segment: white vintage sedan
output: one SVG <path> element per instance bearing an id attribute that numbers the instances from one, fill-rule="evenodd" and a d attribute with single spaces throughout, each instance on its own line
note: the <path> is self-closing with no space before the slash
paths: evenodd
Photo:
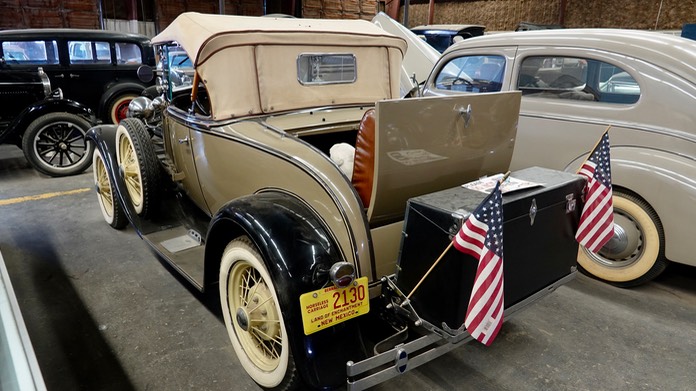
<path id="1" fill-rule="evenodd" d="M 518 133 L 511 169 L 535 165 L 575 172 L 601 135 L 610 124 L 611 157 L 616 229 L 614 237 L 597 255 L 581 249 L 578 262 L 587 273 L 618 286 L 629 287 L 651 280 L 662 272 L 669 261 L 696 266 L 696 247 L 690 227 L 696 219 L 696 92 L 696 42 L 682 38 L 651 32 L 609 29 L 569 29 L 505 33 L 469 39 L 451 46 L 438 61 L 420 91 L 427 96 L 519 90 L 523 93 Z"/>

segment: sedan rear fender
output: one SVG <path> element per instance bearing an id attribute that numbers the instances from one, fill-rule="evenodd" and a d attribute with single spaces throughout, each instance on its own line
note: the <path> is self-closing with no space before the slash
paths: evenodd
<path id="1" fill-rule="evenodd" d="M 613 186 L 629 190 L 647 202 L 655 211 L 659 217 L 665 234 L 665 255 L 670 261 L 696 266 L 696 259 L 693 254 L 692 232 L 684 227 L 690 227 L 696 219 L 696 210 L 692 206 L 696 196 L 696 162 L 693 157 L 675 154 L 664 150 L 618 146 L 611 148 L 611 165 Z M 581 157 L 568 165 L 566 171 L 576 170 L 582 163 L 585 157 Z"/>
<path id="2" fill-rule="evenodd" d="M 304 202 L 286 193 L 271 191 L 244 197 L 228 202 L 214 215 L 206 238 L 205 259 L 205 288 L 214 291 L 217 287 L 220 261 L 226 245 L 235 238 L 244 235 L 248 236 L 262 254 L 264 263 L 273 281 L 283 314 L 293 355 L 304 380 L 315 387 L 329 384 L 340 385 L 345 382 L 345 374 L 336 368 L 343 369 L 347 360 L 358 360 L 364 357 L 357 322 L 348 321 L 307 336 L 304 332 L 299 298 L 301 294 L 315 290 L 331 283 L 325 271 L 334 263 L 345 259 L 325 223 Z"/>

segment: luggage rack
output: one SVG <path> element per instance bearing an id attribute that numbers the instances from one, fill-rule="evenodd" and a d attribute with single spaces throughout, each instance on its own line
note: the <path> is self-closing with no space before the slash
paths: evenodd
<path id="1" fill-rule="evenodd" d="M 406 319 L 425 334 L 410 341 L 396 344 L 391 348 L 380 353 L 375 351 L 373 356 L 358 362 L 349 361 L 346 363 L 347 391 L 355 391 L 367 389 L 418 367 L 467 343 L 473 339 L 463 326 L 457 329 L 452 329 L 443 323 L 442 328 L 434 325 L 419 317 L 410 302 L 397 286 L 393 275 L 382 278 L 382 293 L 390 302 L 386 307 L 386 311 L 393 311 L 394 315 Z M 565 276 L 517 303 L 505 309 L 504 314 L 505 321 L 522 309 L 551 293 L 561 286 L 575 278 L 577 271 L 574 267 L 570 274 Z M 389 343 L 400 338 L 406 339 L 410 325 L 404 328 L 376 345 L 383 343 Z"/>

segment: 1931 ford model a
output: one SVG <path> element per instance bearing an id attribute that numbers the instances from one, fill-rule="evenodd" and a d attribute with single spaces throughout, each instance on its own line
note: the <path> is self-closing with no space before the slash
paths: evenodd
<path id="1" fill-rule="evenodd" d="M 405 262 L 404 217 L 410 198 L 454 187 L 484 175 L 507 171 L 514 144 L 520 97 L 518 92 L 437 98 L 399 100 L 399 70 L 406 43 L 365 21 L 254 18 L 184 13 L 153 40 L 159 47 L 162 96 L 133 100 L 130 117 L 115 125 L 95 126 L 88 136 L 95 142 L 94 173 L 100 207 L 106 221 L 116 229 L 131 223 L 142 238 L 198 290 L 219 292 L 225 325 L 243 368 L 262 388 L 289 389 L 302 384 L 316 389 L 347 384 L 352 390 L 368 387 L 433 359 L 470 339 L 465 330 L 420 318 L 412 306 L 404 305 L 399 280 L 408 285 L 422 273 L 409 259 L 396 279 L 397 262 Z M 572 232 L 578 220 L 574 200 L 579 197 L 581 178 L 557 172 L 572 185 L 563 213 L 551 216 L 552 224 L 510 229 L 523 231 L 537 253 L 518 254 L 530 262 L 509 263 L 523 273 L 512 273 L 506 316 L 573 277 L 576 248 Z M 345 174 L 329 156 L 332 145 L 346 143 L 356 147 L 352 175 Z M 464 286 L 456 275 L 452 281 L 434 280 L 436 285 Z M 426 248 L 440 244 L 409 242 L 411 248 Z M 443 297 L 439 303 L 458 302 L 463 298 Z"/>

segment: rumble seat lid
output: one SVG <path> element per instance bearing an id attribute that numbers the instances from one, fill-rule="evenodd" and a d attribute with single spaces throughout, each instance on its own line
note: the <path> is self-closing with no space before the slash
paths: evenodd
<path id="1" fill-rule="evenodd" d="M 403 218 L 407 200 L 412 197 L 460 185 L 483 176 L 508 171 L 515 143 L 521 97 L 520 91 L 481 94 L 467 94 L 444 97 L 432 97 L 382 101 L 376 103 L 376 151 L 374 180 L 370 205 L 368 209 L 368 220 L 372 226 L 387 224 Z"/>

